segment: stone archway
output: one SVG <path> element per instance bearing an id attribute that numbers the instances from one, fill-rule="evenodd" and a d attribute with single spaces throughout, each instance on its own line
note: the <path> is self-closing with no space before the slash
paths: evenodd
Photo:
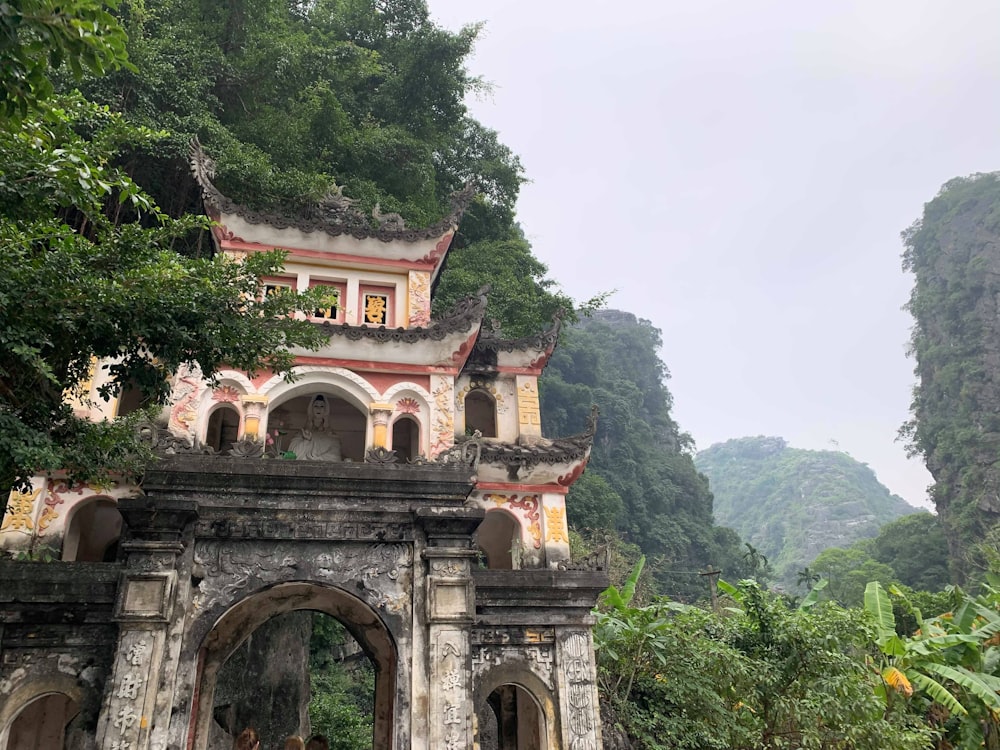
<path id="1" fill-rule="evenodd" d="M 490 508 L 486 513 L 485 518 L 476 531 L 476 539 L 477 545 L 486 559 L 487 568 L 493 569 L 512 570 L 520 567 L 519 541 L 521 537 L 521 527 L 517 518 L 507 510 Z"/>
<path id="2" fill-rule="evenodd" d="M 30 682 L 14 692 L 0 707 L 0 750 L 57 750 L 64 747 L 70 722 L 80 713 L 83 694 L 79 686 L 66 676 L 47 676 Z"/>
<path id="3" fill-rule="evenodd" d="M 87 498 L 74 506 L 70 513 L 64 534 L 62 549 L 62 560 L 92 562 L 113 561 L 117 553 L 117 546 L 122 530 L 122 517 L 118 509 L 116 500 L 110 497 L 99 495 Z"/>
<path id="4" fill-rule="evenodd" d="M 195 750 L 207 750 L 211 732 L 215 688 L 219 673 L 228 658 L 255 630 L 274 617 L 291 612 L 310 610 L 324 613 L 337 619 L 345 626 L 374 665 L 376 674 L 373 747 L 382 748 L 394 747 L 395 724 L 394 720 L 399 657 L 396 643 L 388 628 L 376 611 L 355 596 L 337 587 L 309 581 L 293 581 L 280 583 L 260 589 L 232 606 L 219 618 L 204 640 L 199 658 L 200 666 L 197 681 L 197 696 L 192 717 Z"/>
<path id="5" fill-rule="evenodd" d="M 499 666 L 488 672 L 478 685 L 475 695 L 477 719 L 477 741 L 483 750 L 551 750 L 560 747 L 556 725 L 556 708 L 552 694 L 542 680 L 525 666 L 509 664 Z"/>

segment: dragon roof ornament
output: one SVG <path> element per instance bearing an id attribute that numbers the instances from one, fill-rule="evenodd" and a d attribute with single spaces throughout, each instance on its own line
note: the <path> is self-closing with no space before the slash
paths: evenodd
<path id="1" fill-rule="evenodd" d="M 485 352 L 507 352 L 536 350 L 541 351 L 549 351 L 556 346 L 565 313 L 560 307 L 553 315 L 550 327 L 540 333 L 515 339 L 504 339 L 495 320 L 492 329 L 484 329 L 476 343 L 475 350 Z"/>
<path id="2" fill-rule="evenodd" d="M 588 419 L 586 430 L 576 435 L 564 438 L 544 439 L 531 445 L 523 445 L 485 441 L 478 437 L 459 438 L 454 446 L 439 456 L 438 461 L 455 461 L 457 457 L 469 455 L 469 444 L 475 442 L 478 448 L 475 452 L 480 463 L 503 464 L 514 478 L 522 468 L 530 468 L 543 463 L 551 465 L 576 462 L 587 458 L 592 447 L 596 433 L 599 410 L 595 404 Z"/>
<path id="3" fill-rule="evenodd" d="M 340 335 L 351 341 L 371 339 L 381 343 L 395 342 L 402 343 L 416 343 L 429 340 L 440 341 L 453 334 L 468 332 L 481 323 L 486 307 L 490 286 L 481 287 L 475 294 L 459 299 L 454 306 L 444 317 L 433 321 L 426 327 L 400 328 L 375 327 L 366 325 L 332 324 L 328 321 L 314 324 L 330 335 Z"/>
<path id="4" fill-rule="evenodd" d="M 205 203 L 221 213 L 235 214 L 251 224 L 264 224 L 279 229 L 295 228 L 307 233 L 323 232 L 331 236 L 349 235 L 357 239 L 374 238 L 386 243 L 398 240 L 413 242 L 438 238 L 457 228 L 461 218 L 476 194 L 475 182 L 470 181 L 460 190 L 451 194 L 451 211 L 434 225 L 422 228 L 406 227 L 402 217 L 395 213 L 382 213 L 377 204 L 371 215 L 379 225 L 374 227 L 369 216 L 353 207 L 356 201 L 343 195 L 343 186 L 337 186 L 316 203 L 299 207 L 287 207 L 287 214 L 277 210 L 256 210 L 236 203 L 216 188 L 213 182 L 216 173 L 214 160 L 205 153 L 198 139 L 193 138 L 190 145 L 190 165 L 193 176 L 200 187 Z"/>

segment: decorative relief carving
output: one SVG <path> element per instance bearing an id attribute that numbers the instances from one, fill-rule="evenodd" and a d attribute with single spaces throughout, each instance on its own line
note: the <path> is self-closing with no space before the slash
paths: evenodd
<path id="1" fill-rule="evenodd" d="M 29 492 L 13 491 L 10 495 L 7 506 L 6 513 L 0 526 L 0 531 L 9 530 L 18 530 L 28 532 L 34 529 L 33 514 L 34 502 L 41 492 L 42 488 Z"/>
<path id="2" fill-rule="evenodd" d="M 294 523 L 272 519 L 256 518 L 244 520 L 229 518 L 201 518 L 196 525 L 196 536 L 220 539 L 282 539 L 347 541 L 354 540 L 365 540 L 389 542 L 407 541 L 411 538 L 412 530 L 408 524 L 398 523 L 387 523 L 349 522 L 338 520 L 311 519 L 307 518 Z"/>
<path id="3" fill-rule="evenodd" d="M 569 746 L 570 750 L 598 750 L 595 720 L 597 708 L 594 702 L 594 686 L 591 680 L 591 655 L 589 639 L 583 633 L 570 633 L 563 642 L 563 650 L 566 660 L 563 670 L 566 676 L 568 688 L 569 723 L 571 735 Z"/>
<path id="4" fill-rule="evenodd" d="M 432 392 L 435 409 L 433 428 L 433 436 L 430 453 L 431 459 L 435 458 L 442 452 L 452 447 L 454 443 L 454 419 L 453 410 L 452 385 L 446 378 L 440 378 L 439 384 Z"/>
<path id="5" fill-rule="evenodd" d="M 431 562 L 431 570 L 435 573 L 448 576 L 464 576 L 468 575 L 468 563 L 463 561 L 448 559 L 436 559 Z"/>
<path id="6" fill-rule="evenodd" d="M 236 388 L 230 385 L 224 385 L 214 390 L 212 394 L 212 400 L 218 402 L 237 403 L 243 394 Z"/>
<path id="7" fill-rule="evenodd" d="M 127 568 L 131 571 L 146 572 L 155 572 L 173 569 L 175 561 L 175 554 L 168 552 L 161 552 L 157 553 L 152 553 L 128 554 Z"/>
<path id="8" fill-rule="evenodd" d="M 545 508 L 546 520 L 546 541 L 569 543 L 568 530 L 565 518 L 565 509 L 561 507 L 554 507 L 552 508 Z"/>
<path id="9" fill-rule="evenodd" d="M 172 432 L 188 434 L 192 432 L 192 426 L 197 418 L 196 403 L 201 393 L 205 389 L 205 385 L 201 377 L 194 369 L 187 365 L 181 365 L 178 372 L 171 399 L 170 415 L 168 426 Z"/>
<path id="10" fill-rule="evenodd" d="M 194 560 L 205 571 L 205 578 L 199 583 L 194 605 L 201 608 L 208 600 L 219 598 L 230 599 L 241 591 L 292 578 L 311 577 L 323 582 L 358 585 L 370 595 L 369 600 L 386 611 L 397 612 L 405 609 L 407 601 L 405 584 L 412 564 L 412 550 L 409 544 L 385 544 L 369 545 L 341 544 L 307 545 L 288 543 L 269 545 L 236 541 L 230 542 L 208 540 L 197 543 Z"/>
<path id="11" fill-rule="evenodd" d="M 414 327 L 430 325 L 430 272 L 416 271 L 411 271 L 409 275 L 408 295 L 409 317 L 409 326 Z"/>
<path id="12" fill-rule="evenodd" d="M 401 398 L 396 404 L 395 409 L 398 412 L 406 414 L 418 414 L 420 411 L 420 404 L 414 399 L 410 397 Z"/>

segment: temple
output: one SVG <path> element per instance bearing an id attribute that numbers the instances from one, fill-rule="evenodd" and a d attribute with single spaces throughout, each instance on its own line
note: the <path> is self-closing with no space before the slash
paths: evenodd
<path id="1" fill-rule="evenodd" d="M 212 382 L 192 368 L 177 371 L 161 422 L 143 428 L 160 459 L 150 465 L 141 485 L 72 486 L 57 474 L 35 477 L 30 493 L 12 493 L 0 532 L 0 750 L 67 748 L 204 750 L 230 746 L 234 729 L 223 718 L 240 713 L 222 680 L 231 657 L 246 650 L 251 635 L 290 612 L 319 611 L 340 621 L 375 667 L 373 748 L 433 750 L 600 750 L 601 741 L 590 611 L 608 582 L 604 559 L 571 560 L 564 497 L 588 462 L 597 415 L 583 434 L 557 439 L 543 437 L 537 382 L 556 344 L 560 321 L 532 338 L 509 339 L 483 325 L 487 289 L 464 300 L 442 317 L 431 317 L 432 290 L 473 189 L 455 194 L 451 212 L 435 225 L 415 230 L 395 214 L 364 215 L 338 192 L 296 217 L 258 213 L 235 204 L 214 187 L 212 162 L 195 143 L 190 160 L 211 220 L 216 251 L 237 257 L 281 247 L 288 254 L 283 274 L 266 279 L 261 294 L 323 286 L 329 303 L 309 316 L 329 337 L 318 351 L 296 351 L 295 378 L 222 370 Z M 112 418 L 138 408 L 129 392 L 107 403 L 97 395 L 108 373 L 98 362 L 77 412 L 95 419 Z M 280 732 L 309 732 L 297 713 Z"/>

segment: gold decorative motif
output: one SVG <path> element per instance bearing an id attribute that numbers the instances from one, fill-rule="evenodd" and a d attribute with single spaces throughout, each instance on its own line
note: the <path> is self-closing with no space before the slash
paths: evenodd
<path id="1" fill-rule="evenodd" d="M 5 530 L 19 530 L 30 531 L 35 527 L 32 519 L 33 503 L 42 491 L 41 488 L 29 492 L 12 491 L 9 499 L 6 514 L 0 527 L 0 531 Z"/>
<path id="2" fill-rule="evenodd" d="M 364 314 L 366 323 L 385 325 L 387 321 L 387 299 L 385 295 L 369 294 L 364 294 L 365 307 Z"/>
<path id="3" fill-rule="evenodd" d="M 546 542 L 569 542 L 568 531 L 565 520 L 565 513 L 564 508 L 558 507 L 552 508 L 545 508 L 546 520 Z"/>
<path id="4" fill-rule="evenodd" d="M 493 502 L 498 508 L 503 506 L 507 502 L 508 498 L 504 495 L 492 494 L 486 494 L 485 499 Z"/>
<path id="5" fill-rule="evenodd" d="M 531 381 L 525 383 L 518 391 L 518 413 L 519 425 L 523 427 L 532 426 L 540 428 L 540 411 L 539 398 L 537 389 Z"/>

